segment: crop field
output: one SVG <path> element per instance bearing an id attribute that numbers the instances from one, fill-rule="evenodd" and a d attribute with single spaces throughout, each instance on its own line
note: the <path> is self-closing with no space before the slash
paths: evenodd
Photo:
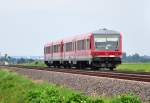
<path id="1" fill-rule="evenodd" d="M 92 97 L 86 96 L 83 94 L 64 87 L 52 84 L 49 84 L 39 80 L 35 81 L 35 80 L 33 81 L 26 78 L 15 73 L 10 72 L 6 70 L 1 70 L 0 68 L 0 103 L 141 103 L 140 99 L 136 96 L 129 94 L 131 95 L 126 95 L 116 96 L 111 98 L 101 97 Z"/>
<path id="2" fill-rule="evenodd" d="M 117 68 L 118 71 L 130 71 L 143 72 L 150 72 L 150 63 L 133 63 L 129 64 L 131 63 L 124 64 L 126 63 L 119 65 Z"/>

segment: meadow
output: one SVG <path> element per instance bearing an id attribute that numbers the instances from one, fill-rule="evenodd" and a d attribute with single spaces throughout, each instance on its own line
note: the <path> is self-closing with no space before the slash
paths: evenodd
<path id="1" fill-rule="evenodd" d="M 150 63 L 124 63 L 120 65 L 117 67 L 118 72 L 119 71 L 129 71 L 142 72 L 150 72 Z"/>
<path id="2" fill-rule="evenodd" d="M 140 99 L 136 96 L 129 94 L 117 96 L 111 98 L 105 97 L 91 97 L 87 96 L 82 93 L 66 88 L 65 87 L 52 84 L 46 83 L 42 81 L 34 81 L 22 76 L 12 72 L 10 72 L 7 70 L 2 70 L 2 68 L 0 68 L 0 103 L 141 103 Z"/>
<path id="3" fill-rule="evenodd" d="M 32 66 L 43 67 L 47 67 L 47 65 L 43 62 L 45 61 L 37 60 L 36 61 L 28 63 L 24 63 L 20 65 L 28 66 Z"/>

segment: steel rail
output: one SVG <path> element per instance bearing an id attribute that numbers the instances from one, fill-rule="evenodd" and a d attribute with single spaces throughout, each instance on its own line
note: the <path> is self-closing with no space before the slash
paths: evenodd
<path id="1" fill-rule="evenodd" d="M 14 65 L 13 65 L 8 66 L 6 67 L 11 67 L 26 68 L 31 69 L 42 70 L 51 71 L 58 72 L 69 73 L 76 74 L 87 75 L 101 77 L 115 78 L 119 79 L 132 80 L 137 81 L 150 82 L 150 73 L 140 73 L 134 72 L 136 73 L 132 72 L 126 72 L 110 71 L 94 71 L 88 70 L 72 69 L 56 68 L 41 67 L 31 66 Z"/>

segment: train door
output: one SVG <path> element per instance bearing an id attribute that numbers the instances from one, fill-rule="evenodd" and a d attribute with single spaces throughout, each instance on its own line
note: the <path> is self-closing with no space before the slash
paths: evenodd
<path id="1" fill-rule="evenodd" d="M 73 40 L 73 64 L 76 64 L 76 40 Z"/>
<path id="2" fill-rule="evenodd" d="M 65 61 L 65 57 L 66 47 L 66 43 L 63 43 L 63 54 L 62 52 L 63 56 L 63 61 Z"/>
<path id="3" fill-rule="evenodd" d="M 61 43 L 61 51 L 60 49 L 61 55 L 61 63 L 63 63 L 63 59 L 64 47 L 63 40 Z"/>
<path id="4" fill-rule="evenodd" d="M 53 44 L 52 42 L 51 49 L 51 58 L 50 62 L 52 65 L 53 61 Z"/>

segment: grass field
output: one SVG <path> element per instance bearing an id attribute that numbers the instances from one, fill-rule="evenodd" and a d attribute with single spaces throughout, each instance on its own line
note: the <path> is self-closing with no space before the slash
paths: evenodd
<path id="1" fill-rule="evenodd" d="M 34 66 L 43 67 L 47 67 L 47 65 L 43 62 L 45 61 L 33 61 L 35 62 L 21 64 L 21 65 L 28 66 Z"/>
<path id="2" fill-rule="evenodd" d="M 132 64 L 129 63 L 127 64 L 122 64 L 117 67 L 117 70 L 122 71 L 131 71 L 144 72 L 150 72 L 150 63 L 130 63 Z"/>
<path id="3" fill-rule="evenodd" d="M 137 97 L 133 95 L 127 95 L 117 96 L 112 98 L 108 98 L 102 97 L 103 98 L 97 97 L 89 97 L 82 94 L 78 92 L 74 91 L 70 89 L 65 88 L 61 86 L 57 86 L 53 84 L 44 83 L 43 81 L 32 81 L 15 73 L 10 72 L 5 70 L 1 70 L 0 68 L 0 103 L 141 103 L 141 102 L 138 97 Z"/>

